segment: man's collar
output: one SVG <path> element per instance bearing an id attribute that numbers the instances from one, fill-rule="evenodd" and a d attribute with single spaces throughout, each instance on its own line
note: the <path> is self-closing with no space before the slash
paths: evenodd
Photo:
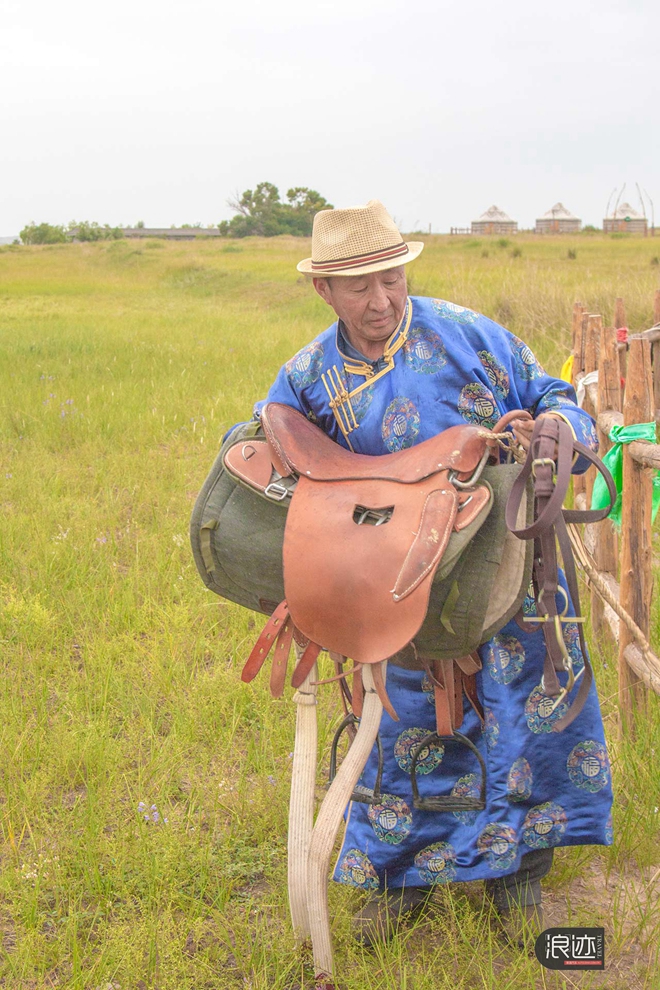
<path id="1" fill-rule="evenodd" d="M 374 372 L 378 372 L 390 363 L 388 356 L 400 348 L 396 346 L 398 334 L 407 332 L 410 321 L 410 315 L 412 311 L 412 301 L 408 296 L 401 320 L 396 328 L 387 341 L 384 347 L 384 353 L 376 360 L 369 360 L 350 343 L 344 322 L 338 319 L 336 341 L 338 350 L 344 359 L 356 365 L 370 366 Z"/>

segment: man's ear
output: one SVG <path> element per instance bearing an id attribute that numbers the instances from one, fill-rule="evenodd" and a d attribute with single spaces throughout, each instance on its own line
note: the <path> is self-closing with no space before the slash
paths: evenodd
<path id="1" fill-rule="evenodd" d="M 330 306 L 332 306 L 332 301 L 330 283 L 327 278 L 313 278 L 313 283 L 315 290 L 322 299 Z"/>

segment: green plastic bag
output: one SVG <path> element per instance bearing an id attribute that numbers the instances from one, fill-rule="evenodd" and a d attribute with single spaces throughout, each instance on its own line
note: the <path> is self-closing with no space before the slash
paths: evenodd
<path id="1" fill-rule="evenodd" d="M 609 517 L 618 529 L 621 525 L 622 477 L 623 449 L 621 445 L 640 440 L 656 443 L 656 423 L 652 422 L 625 426 L 614 425 L 611 430 L 609 436 L 614 445 L 601 459 L 612 475 L 618 495 Z M 591 505 L 592 510 L 605 508 L 609 503 L 608 489 L 602 475 L 598 473 L 594 483 Z M 660 470 L 653 479 L 652 509 L 652 520 L 654 522 L 660 506 Z"/>

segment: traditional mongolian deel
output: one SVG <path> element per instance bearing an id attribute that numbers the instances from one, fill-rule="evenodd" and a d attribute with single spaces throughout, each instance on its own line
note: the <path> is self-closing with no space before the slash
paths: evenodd
<path id="1" fill-rule="evenodd" d="M 410 758 L 422 738 L 435 730 L 432 687 L 426 674 L 389 664 L 386 688 L 400 722 L 383 713 L 380 736 L 385 756 L 380 803 L 370 806 L 353 802 L 348 810 L 346 835 L 334 876 L 338 881 L 367 889 L 491 878 L 515 872 L 524 852 L 561 845 L 611 843 L 611 783 L 597 696 L 593 684 L 582 711 L 561 733 L 554 730 L 575 695 L 557 704 L 543 692 L 544 634 L 537 623 L 523 621 L 535 617 L 534 599 L 529 595 L 518 615 L 478 650 L 484 667 L 477 675 L 478 695 L 486 716 L 484 726 L 466 700 L 462 732 L 476 745 L 487 767 L 486 809 L 437 813 L 413 807 Z M 413 297 L 379 361 L 369 362 L 349 345 L 336 322 L 282 367 L 267 399 L 295 407 L 343 447 L 372 456 L 401 451 L 462 422 L 490 427 L 506 412 L 523 408 L 536 416 L 545 411 L 559 412 L 582 443 L 594 450 L 595 437 L 591 418 L 576 406 L 571 386 L 546 374 L 528 346 L 496 323 L 468 309 L 440 300 Z M 437 744 L 420 754 L 416 777 L 422 797 L 440 794 L 471 797 L 479 793 L 481 773 L 476 757 L 463 746 Z M 564 639 L 577 673 L 583 665 L 576 624 L 564 624 Z M 371 754 L 360 783 L 373 788 L 377 768 L 377 754 Z M 587 466 L 583 458 L 574 465 L 577 472 Z"/>

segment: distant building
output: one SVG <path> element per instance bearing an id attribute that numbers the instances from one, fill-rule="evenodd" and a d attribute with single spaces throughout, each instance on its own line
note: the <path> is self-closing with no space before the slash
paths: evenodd
<path id="1" fill-rule="evenodd" d="M 518 224 L 505 213 L 493 204 L 478 220 L 471 222 L 471 233 L 474 235 L 503 234 L 513 234 L 517 232 Z"/>
<path id="2" fill-rule="evenodd" d="M 535 227 L 536 233 L 543 234 L 551 234 L 578 233 L 581 229 L 581 220 L 575 216 L 559 202 L 554 205 L 550 210 L 541 217 L 536 220 Z"/>
<path id="3" fill-rule="evenodd" d="M 612 215 L 603 220 L 603 229 L 605 233 L 620 232 L 625 232 L 646 235 L 648 226 L 647 219 L 641 214 L 635 210 L 627 202 L 619 205 Z"/>
<path id="4" fill-rule="evenodd" d="M 127 238 L 161 238 L 177 240 L 192 240 L 200 237 L 205 238 L 216 238 L 221 236 L 219 229 L 215 227 L 203 228 L 199 227 L 179 228 L 175 227 L 169 228 L 155 228 L 137 227 L 135 228 L 121 228 L 123 236 Z M 74 227 L 66 232 L 68 237 L 75 242 L 78 238 L 78 228 Z"/>
<path id="5" fill-rule="evenodd" d="M 221 237 L 218 227 L 213 227 L 205 228 L 197 227 L 179 228 L 175 227 L 169 228 L 156 228 L 136 227 L 136 228 L 123 228 L 124 236 L 128 238 L 162 238 L 178 240 L 191 240 L 200 237 Z"/>

